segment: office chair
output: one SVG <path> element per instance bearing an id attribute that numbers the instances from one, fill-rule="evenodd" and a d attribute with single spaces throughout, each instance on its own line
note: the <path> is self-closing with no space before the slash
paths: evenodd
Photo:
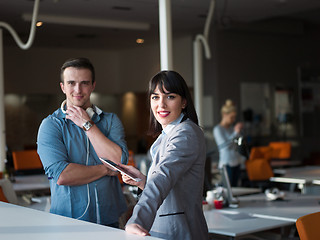
<path id="1" fill-rule="evenodd" d="M 25 171 L 38 170 L 43 169 L 43 166 L 40 159 L 39 155 L 38 155 L 36 150 L 26 150 L 22 151 L 12 151 L 12 155 L 14 167 L 15 172 L 16 171 Z"/>
<path id="2" fill-rule="evenodd" d="M 4 194 L 4 193 L 1 186 L 0 187 L 0 201 L 5 202 L 9 203 L 8 202 L 8 201 L 5 195 Z"/>
<path id="3" fill-rule="evenodd" d="M 272 169 L 270 163 L 272 149 L 270 147 L 264 146 L 262 147 L 252 147 L 250 153 L 249 159 L 246 162 L 246 170 L 248 178 L 250 181 L 250 185 L 253 187 L 258 187 L 263 189 L 267 188 L 271 186 L 269 179 L 274 176 L 273 170 Z"/>
<path id="4" fill-rule="evenodd" d="M 261 146 L 257 147 L 252 147 L 250 152 L 249 159 L 250 160 L 260 159 L 264 159 L 268 161 L 272 158 L 272 153 L 273 149 L 269 146 Z"/>
<path id="5" fill-rule="evenodd" d="M 14 204 L 18 204 L 18 201 L 17 196 L 13 188 L 13 186 L 11 182 L 7 179 L 0 179 L 0 201 L 1 201 Z"/>
<path id="6" fill-rule="evenodd" d="M 134 157 L 134 152 L 132 150 L 128 150 L 129 155 L 128 156 L 128 161 L 127 165 L 128 165 L 136 167 L 136 165 Z M 118 178 L 119 180 L 121 185 L 125 184 L 124 183 L 122 179 L 122 177 L 121 173 L 118 174 Z"/>
<path id="7" fill-rule="evenodd" d="M 271 176 L 272 178 L 274 175 L 269 161 L 271 160 L 272 149 L 269 147 L 262 146 L 264 147 L 252 147 L 249 158 L 246 162 L 246 168 L 248 177 L 250 181 L 262 181 L 269 180 Z"/>
<path id="8" fill-rule="evenodd" d="M 49 212 L 51 203 L 50 202 L 50 196 L 48 197 L 37 198 L 42 202 L 34 201 L 33 202 L 32 198 L 30 199 L 29 200 L 30 196 L 26 196 L 31 194 L 28 194 L 20 196 L 17 196 L 12 184 L 9 179 L 0 179 L 0 201 L 1 201 L 13 204 L 27 207 L 35 209 L 44 211 Z"/>
<path id="9" fill-rule="evenodd" d="M 270 141 L 269 146 L 272 150 L 271 157 L 273 159 L 290 159 L 291 157 L 291 143 L 289 142 L 271 142 Z"/>
<path id="10" fill-rule="evenodd" d="M 297 219 L 296 224 L 296 225 L 300 239 L 303 240 L 316 240 L 320 239 L 319 223 L 320 221 L 320 212 L 315 212 L 317 213 L 308 214 Z"/>

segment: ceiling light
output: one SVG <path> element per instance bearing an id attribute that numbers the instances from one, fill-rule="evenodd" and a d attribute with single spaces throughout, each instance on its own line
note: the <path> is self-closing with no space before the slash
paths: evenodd
<path id="1" fill-rule="evenodd" d="M 72 25 L 83 26 L 94 27 L 115 28 L 120 29 L 141 30 L 149 30 L 150 26 L 150 24 L 148 23 L 129 21 L 110 20 L 104 19 L 81 18 L 75 17 L 61 16 L 55 15 L 38 15 L 37 19 L 44 22 L 49 23 L 61 24 L 66 25 Z M 29 14 L 23 14 L 22 16 L 23 20 L 27 21 L 31 21 L 33 15 Z"/>
<path id="2" fill-rule="evenodd" d="M 140 38 L 138 38 L 137 40 L 136 38 L 136 43 L 141 44 L 145 43 L 144 42 L 144 39 Z"/>
<path id="3" fill-rule="evenodd" d="M 44 23 L 40 21 L 39 20 L 36 24 L 37 27 L 41 27 L 43 24 Z"/>

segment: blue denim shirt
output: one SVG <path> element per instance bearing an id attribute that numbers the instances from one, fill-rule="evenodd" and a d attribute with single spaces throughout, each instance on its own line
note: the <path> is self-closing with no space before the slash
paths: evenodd
<path id="1" fill-rule="evenodd" d="M 88 184 L 76 186 L 57 185 L 57 181 L 62 171 L 66 168 L 69 163 L 74 163 L 86 165 L 97 165 L 101 163 L 83 129 L 79 127 L 70 120 L 66 119 L 64 113 L 59 109 L 43 120 L 39 129 L 37 142 L 38 148 L 38 153 L 41 159 L 46 174 L 50 180 L 51 198 L 51 207 L 50 212 L 56 214 L 101 224 L 105 225 L 117 222 L 119 217 L 126 209 L 126 204 L 119 181 L 117 176 L 105 176 Z M 103 134 L 121 147 L 122 151 L 121 163 L 126 164 L 128 159 L 128 152 L 124 136 L 124 129 L 116 114 L 103 112 L 99 108 L 95 107 L 95 113 L 92 119 Z M 89 146 L 88 163 L 87 160 L 87 147 Z"/>

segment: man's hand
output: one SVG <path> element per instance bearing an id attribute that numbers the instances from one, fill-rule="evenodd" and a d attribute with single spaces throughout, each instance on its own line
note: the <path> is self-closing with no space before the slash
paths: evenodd
<path id="1" fill-rule="evenodd" d="M 106 164 L 102 162 L 105 167 L 106 167 L 107 171 L 107 175 L 112 176 L 116 176 L 120 173 L 116 170 L 115 170 Z"/>
<path id="2" fill-rule="evenodd" d="M 80 107 L 76 106 L 69 106 L 66 112 L 66 119 L 68 119 L 74 122 L 78 127 L 82 128 L 83 124 L 90 120 L 90 118 L 88 114 L 85 110 Z"/>
<path id="3" fill-rule="evenodd" d="M 125 231 L 129 233 L 138 235 L 143 236 L 150 236 L 150 233 L 148 231 L 138 224 L 128 224 L 127 226 L 126 224 Z"/>

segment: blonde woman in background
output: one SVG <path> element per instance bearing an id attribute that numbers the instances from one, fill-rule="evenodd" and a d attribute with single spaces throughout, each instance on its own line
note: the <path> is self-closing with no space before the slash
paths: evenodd
<path id="1" fill-rule="evenodd" d="M 234 139 L 240 136 L 241 131 L 244 125 L 240 122 L 235 124 L 236 120 L 237 112 L 236 108 L 232 101 L 233 100 L 228 99 L 222 107 L 221 110 L 222 119 L 218 125 L 214 127 L 213 132 L 214 137 L 219 150 L 219 169 L 226 165 L 227 171 L 229 178 L 231 186 L 237 186 L 241 171 L 240 167 L 241 163 L 245 158 L 239 153 L 235 147 L 234 143 Z"/>

